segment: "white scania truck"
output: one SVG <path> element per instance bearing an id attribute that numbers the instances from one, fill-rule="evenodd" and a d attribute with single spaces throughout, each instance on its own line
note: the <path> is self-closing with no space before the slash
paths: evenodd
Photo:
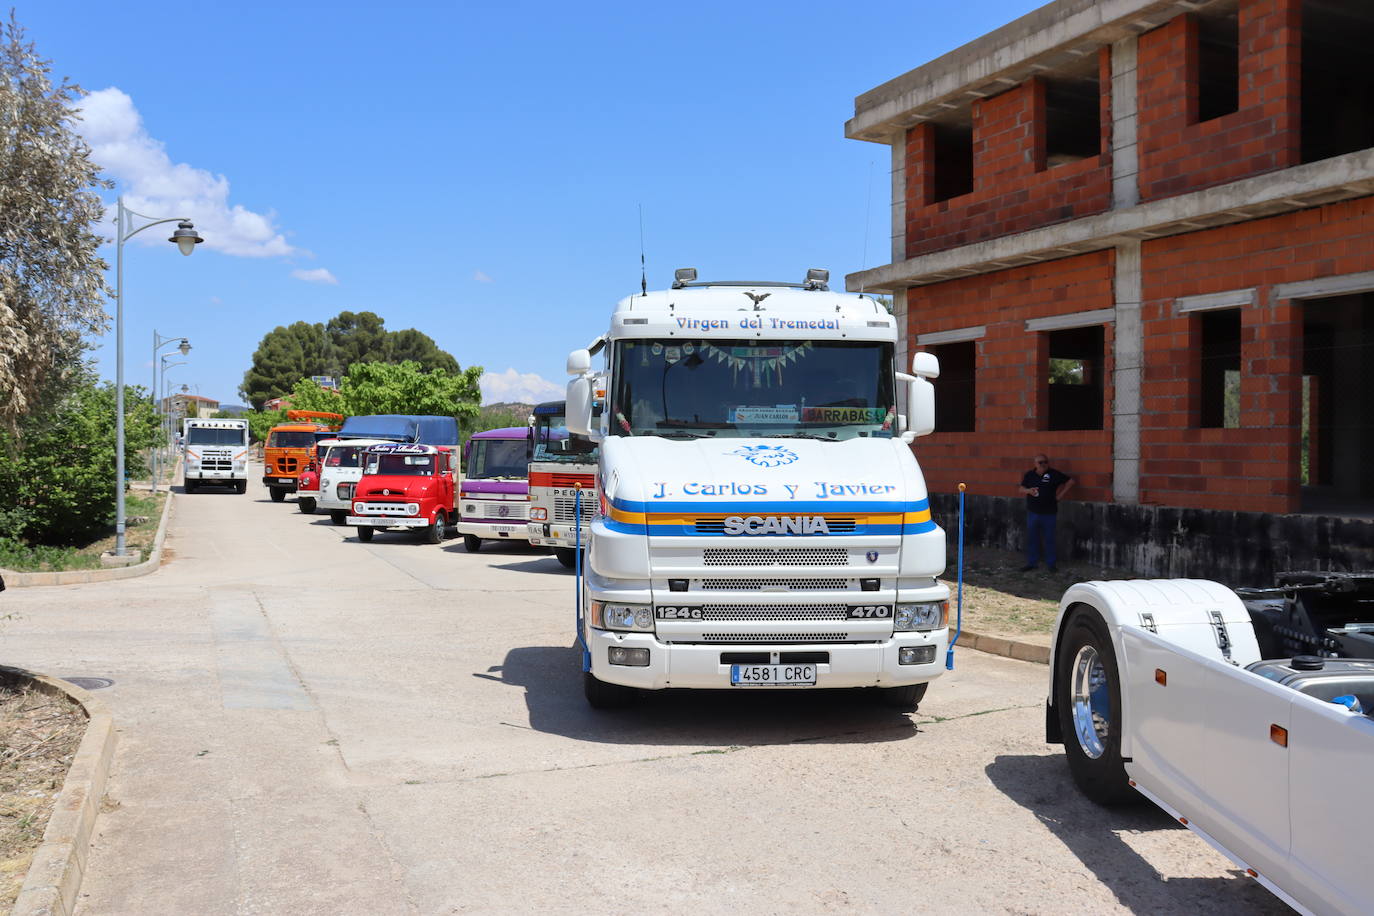
<path id="1" fill-rule="evenodd" d="M 246 420 L 185 418 L 183 422 L 184 480 L 185 491 L 190 494 L 205 485 L 219 485 L 231 487 L 241 494 L 246 492 L 248 479 L 246 466 L 248 447 L 248 424 Z"/>
<path id="2" fill-rule="evenodd" d="M 804 283 L 697 282 L 695 269 L 678 270 L 672 289 L 631 296 L 617 303 L 608 333 L 568 357 L 567 428 L 600 442 L 599 502 L 582 568 L 578 624 L 587 700 L 596 708 L 624 705 L 642 688 L 877 688 L 885 702 L 913 710 L 944 665 L 949 591 L 937 578 L 945 566 L 945 534 L 932 519 L 924 479 L 908 443 L 934 429 L 934 388 L 939 364 L 931 354 L 916 354 L 910 376 L 896 371 L 894 356 L 899 330 L 893 317 L 871 297 L 828 291 L 826 271 L 810 270 Z M 604 370 L 593 371 L 592 356 L 605 351 Z"/>

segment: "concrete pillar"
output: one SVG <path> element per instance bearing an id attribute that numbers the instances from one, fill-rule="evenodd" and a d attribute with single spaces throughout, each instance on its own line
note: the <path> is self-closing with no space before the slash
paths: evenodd
<path id="1" fill-rule="evenodd" d="M 1120 243 L 1115 250 L 1114 305 L 1115 316 L 1114 327 L 1113 470 L 1113 498 L 1115 502 L 1134 505 L 1139 502 L 1141 381 L 1143 372 L 1143 332 L 1141 314 L 1141 244 L 1137 239 Z"/>
<path id="2" fill-rule="evenodd" d="M 891 140 L 891 263 L 898 264 L 906 259 L 906 132 L 898 132 Z M 903 288 L 892 292 L 893 309 L 898 331 L 896 351 L 896 363 L 898 371 L 909 372 L 911 351 L 910 334 L 907 317 L 907 294 Z"/>
<path id="3" fill-rule="evenodd" d="M 1138 175 L 1139 170 L 1137 108 L 1137 38 L 1133 36 L 1114 43 L 1111 52 L 1112 86 L 1111 84 L 1113 206 L 1118 209 L 1134 206 L 1139 202 Z"/>

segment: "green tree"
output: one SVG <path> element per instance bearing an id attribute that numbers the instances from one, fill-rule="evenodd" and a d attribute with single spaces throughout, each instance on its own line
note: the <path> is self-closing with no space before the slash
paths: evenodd
<path id="1" fill-rule="evenodd" d="M 302 377 L 327 373 L 330 346 L 329 339 L 322 325 L 299 321 L 287 326 L 279 326 L 264 336 L 253 356 L 252 365 L 245 375 L 240 391 L 254 409 L 261 409 L 264 402 L 288 393 Z"/>
<path id="2" fill-rule="evenodd" d="M 83 335 L 103 330 L 107 317 L 103 310 L 105 262 L 96 254 L 101 241 L 96 231 L 104 211 L 96 189 L 111 186 L 99 178 L 97 166 L 89 160 L 90 149 L 72 127 L 80 111 L 71 106 L 86 93 L 64 79 L 55 85 L 50 78 L 51 62 L 40 57 L 11 12 L 8 23 L 0 26 L 0 329 L 0 426 L 16 432 L 19 419 L 29 413 L 43 413 L 37 400 L 45 384 L 79 369 Z"/>
<path id="3" fill-rule="evenodd" d="M 454 417 L 460 424 L 474 420 L 478 414 L 481 396 L 479 382 L 483 369 L 475 366 L 453 374 L 441 368 L 425 372 L 418 362 L 407 361 L 397 364 L 372 362 L 354 364 L 342 381 L 341 394 L 350 415 L 387 414 L 416 414 Z"/>
<path id="4" fill-rule="evenodd" d="M 409 361 L 417 362 L 425 371 L 442 369 L 451 374 L 458 374 L 460 370 L 457 360 L 450 354 L 438 347 L 434 340 L 427 335 L 415 329 L 406 329 L 388 333 L 385 362 L 398 363 Z"/>

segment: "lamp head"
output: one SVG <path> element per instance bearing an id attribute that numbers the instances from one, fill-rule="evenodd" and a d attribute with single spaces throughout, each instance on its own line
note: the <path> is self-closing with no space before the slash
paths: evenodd
<path id="1" fill-rule="evenodd" d="M 177 244 L 181 254 L 189 256 L 194 250 L 195 245 L 205 241 L 198 234 L 189 220 L 179 221 L 178 227 L 168 240 Z"/>
<path id="2" fill-rule="evenodd" d="M 192 348 L 187 339 L 183 338 L 179 344 L 178 349 L 183 356 L 188 354 Z"/>

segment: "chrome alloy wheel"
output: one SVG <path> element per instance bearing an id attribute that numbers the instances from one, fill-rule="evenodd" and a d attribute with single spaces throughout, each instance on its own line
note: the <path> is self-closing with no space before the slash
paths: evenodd
<path id="1" fill-rule="evenodd" d="M 1105 753 L 1110 724 L 1110 709 L 1109 686 L 1105 670 L 1098 652 L 1093 645 L 1084 645 L 1077 654 L 1072 667 L 1072 679 L 1070 696 L 1073 726 L 1080 747 L 1087 758 L 1098 759 Z"/>

